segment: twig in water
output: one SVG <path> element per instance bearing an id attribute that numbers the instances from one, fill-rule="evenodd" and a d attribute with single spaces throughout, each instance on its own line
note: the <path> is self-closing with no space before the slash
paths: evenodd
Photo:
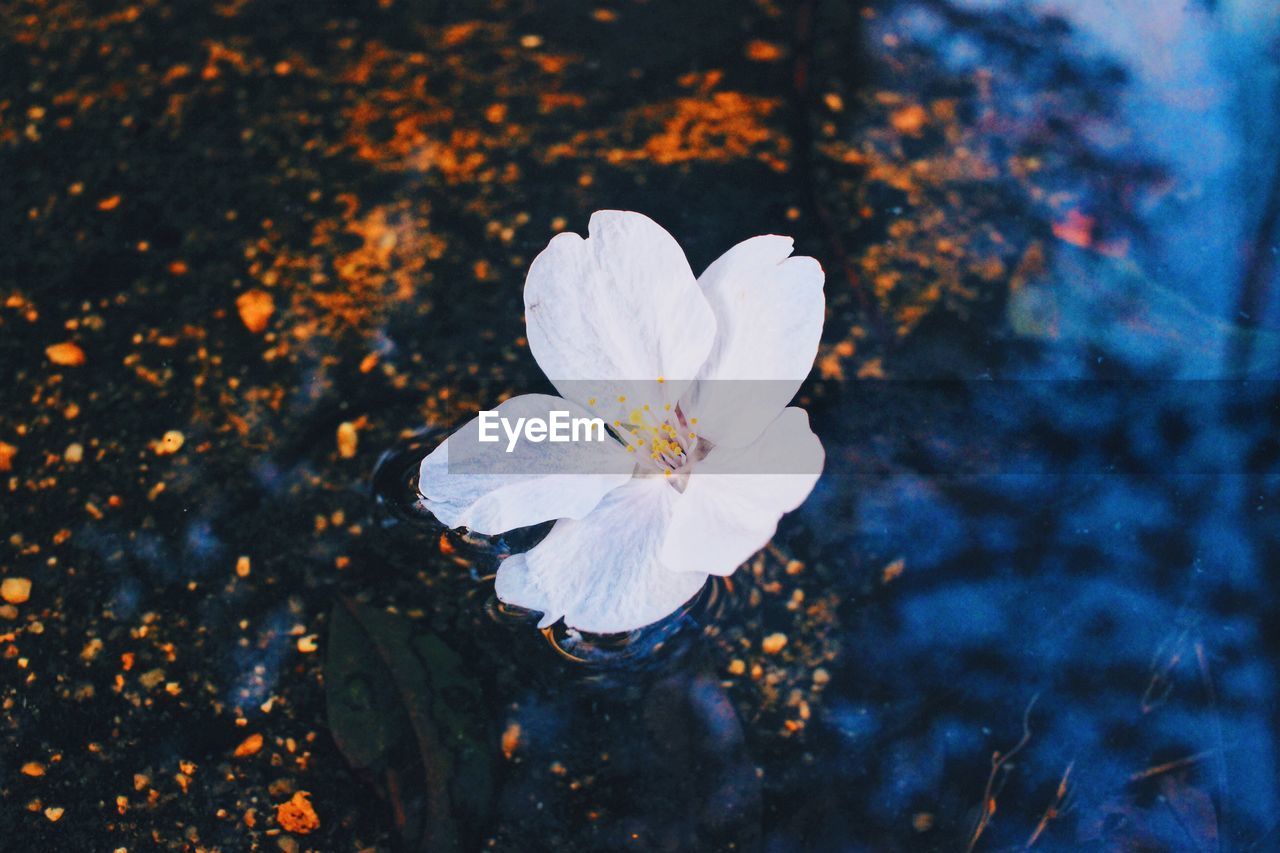
<path id="1" fill-rule="evenodd" d="M 1219 752 L 1216 748 L 1205 751 L 1148 768 L 1130 775 L 1128 779 L 1128 783 L 1134 783 L 1175 770 L 1198 763 L 1204 759 Z"/>
<path id="2" fill-rule="evenodd" d="M 1066 803 L 1069 792 L 1069 778 L 1075 762 L 1071 761 L 1067 766 L 1057 788 L 1054 799 L 1046 809 L 1035 829 L 1025 845 L 1025 849 L 1030 849 L 1036 842 L 1052 820 L 1066 813 L 1069 808 Z"/>
<path id="3" fill-rule="evenodd" d="M 995 791 L 997 776 L 1002 768 L 1027 745 L 1031 736 L 1029 724 L 1030 714 L 1040 694 L 1036 693 L 1030 700 L 1023 714 L 1023 733 L 1021 738 L 1009 752 L 1002 754 L 997 750 L 992 755 L 992 766 L 984 792 L 980 815 L 966 847 L 966 853 L 971 853 L 988 825 L 996 809 Z"/>

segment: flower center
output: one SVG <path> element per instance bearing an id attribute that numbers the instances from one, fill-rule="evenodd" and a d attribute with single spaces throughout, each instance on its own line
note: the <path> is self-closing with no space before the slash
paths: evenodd
<path id="1" fill-rule="evenodd" d="M 637 454 L 642 465 L 669 478 L 682 477 L 709 449 L 709 444 L 696 434 L 697 418 L 687 418 L 678 406 L 662 405 L 653 407 L 645 404 L 630 411 L 625 421 L 615 421 L 613 425 L 629 451 Z"/>

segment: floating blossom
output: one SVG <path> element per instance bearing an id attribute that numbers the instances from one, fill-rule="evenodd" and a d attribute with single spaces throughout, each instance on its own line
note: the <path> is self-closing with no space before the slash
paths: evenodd
<path id="1" fill-rule="evenodd" d="M 602 417 L 612 428 L 605 442 L 520 443 L 506 454 L 504 446 L 467 444 L 478 430 L 475 418 L 423 460 L 418 483 L 423 505 L 447 525 L 490 535 L 555 519 L 557 523 L 538 545 L 501 562 L 495 590 L 502 601 L 542 613 L 541 628 L 563 618 L 567 626 L 599 634 L 632 630 L 662 619 L 695 595 L 711 574 L 727 576 L 771 540 L 780 517 L 803 503 L 820 475 L 824 454 L 803 410 L 787 406 L 813 365 L 824 317 L 823 271 L 812 257 L 791 257 L 792 239 L 774 235 L 754 237 L 733 247 L 696 279 L 673 236 L 637 212 L 601 211 L 591 216 L 588 239 L 567 232 L 556 236 L 531 265 L 525 288 L 527 336 L 534 357 L 563 397 L 524 395 L 504 401 L 496 412 L 509 420 L 561 410 L 575 417 Z"/>

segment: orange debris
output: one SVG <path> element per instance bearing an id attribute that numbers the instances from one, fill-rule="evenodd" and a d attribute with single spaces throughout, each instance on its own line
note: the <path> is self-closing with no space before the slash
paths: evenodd
<path id="1" fill-rule="evenodd" d="M 338 427 L 336 436 L 339 455 L 343 458 L 351 458 L 356 455 L 358 444 L 358 433 L 354 424 L 350 422 L 343 422 Z"/>
<path id="2" fill-rule="evenodd" d="M 264 741 L 263 735 L 254 733 L 237 746 L 233 753 L 235 757 L 240 758 L 252 756 L 259 752 L 262 748 Z"/>
<path id="3" fill-rule="evenodd" d="M 900 133 L 913 136 L 919 135 L 928 120 L 928 115 L 924 108 L 916 103 L 902 108 L 893 112 L 890 117 L 890 122 L 893 128 Z"/>
<path id="4" fill-rule="evenodd" d="M 29 599 L 32 583 L 30 579 L 22 577 L 9 577 L 0 582 L 0 597 L 7 603 L 16 605 L 24 603 Z"/>
<path id="5" fill-rule="evenodd" d="M 749 42 L 746 47 L 746 55 L 749 60 L 759 62 L 775 62 L 782 58 L 783 52 L 779 45 L 766 41 L 757 39 Z"/>
<path id="6" fill-rule="evenodd" d="M 304 835 L 310 833 L 320 827 L 320 820 L 309 800 L 310 793 L 304 791 L 299 791 L 287 802 L 277 806 L 277 820 L 281 827 L 289 832 Z"/>
<path id="7" fill-rule="evenodd" d="M 270 293 L 262 290 L 254 289 L 241 294 L 235 302 L 241 319 L 247 329 L 251 332 L 256 334 L 264 332 L 275 309 L 274 299 Z"/>
<path id="8" fill-rule="evenodd" d="M 86 359 L 83 350 L 76 344 L 72 342 L 64 342 L 52 345 L 46 348 L 46 355 L 52 363 L 60 366 L 75 367 L 82 366 Z"/>

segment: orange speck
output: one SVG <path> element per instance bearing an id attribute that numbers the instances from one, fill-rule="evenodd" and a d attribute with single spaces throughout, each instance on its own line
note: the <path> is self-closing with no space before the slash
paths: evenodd
<path id="1" fill-rule="evenodd" d="M 917 104 L 913 104 L 894 111 L 890 117 L 890 122 L 893 128 L 900 133 L 913 136 L 919 135 L 928 120 L 928 114 L 923 107 Z"/>
<path id="2" fill-rule="evenodd" d="M 1088 248 L 1093 244 L 1094 219 L 1075 210 L 1069 210 L 1064 221 L 1052 223 L 1052 232 L 1057 238 L 1077 247 Z"/>
<path id="3" fill-rule="evenodd" d="M 255 733 L 251 735 L 238 745 L 234 751 L 234 757 L 240 758 L 247 757 L 257 754 L 262 748 L 264 741 L 263 735 Z"/>
<path id="4" fill-rule="evenodd" d="M 504 756 L 509 759 L 513 757 L 520 744 L 521 734 L 521 728 L 519 723 L 513 721 L 507 726 L 502 735 L 501 742 L 501 746 Z"/>
<path id="5" fill-rule="evenodd" d="M 903 572 L 905 568 L 905 560 L 902 558 L 898 558 L 886 565 L 882 572 L 882 584 L 887 584 L 898 578 Z"/>
<path id="6" fill-rule="evenodd" d="M 52 363 L 60 366 L 75 367 L 82 366 L 86 360 L 84 351 L 76 344 L 72 342 L 64 342 L 48 346 L 45 351 L 48 358 Z"/>
<path id="7" fill-rule="evenodd" d="M 49 807 L 44 810 L 44 814 L 50 822 L 56 822 L 60 820 L 65 813 L 65 809 L 61 807 Z"/>
<path id="8" fill-rule="evenodd" d="M 264 331 L 275 309 L 274 299 L 270 293 L 262 290 L 254 289 L 241 294 L 236 301 L 236 306 L 242 321 L 247 329 L 251 332 L 257 334 Z"/>
<path id="9" fill-rule="evenodd" d="M 363 358 L 359 366 L 360 373 L 368 373 L 372 371 L 379 361 L 379 354 L 375 352 L 371 352 Z"/>
<path id="10" fill-rule="evenodd" d="M 35 778 L 43 777 L 46 772 L 44 765 L 38 762 L 31 761 L 22 765 L 21 771 L 24 775 Z"/>
<path id="11" fill-rule="evenodd" d="M 767 654 L 775 654 L 781 651 L 787 645 L 788 639 L 785 634 L 779 633 L 774 633 L 764 638 L 761 644 L 762 650 Z"/>
<path id="12" fill-rule="evenodd" d="M 782 58 L 783 54 L 781 47 L 774 43 L 757 39 L 747 43 L 745 53 L 749 60 L 757 62 L 775 62 Z"/>
<path id="13" fill-rule="evenodd" d="M 447 534 L 442 533 L 439 539 L 439 550 L 444 555 L 449 555 L 455 553 L 456 549 L 449 539 Z"/>
<path id="14" fill-rule="evenodd" d="M 0 471 L 6 472 L 12 470 L 12 461 L 17 452 L 17 448 L 10 444 L 4 442 L 0 442 Z"/>
<path id="15" fill-rule="evenodd" d="M 249 556 L 242 555 L 238 557 L 235 567 L 235 573 L 238 577 L 243 578 L 248 577 L 251 571 L 251 561 Z"/>
<path id="16" fill-rule="evenodd" d="M 339 454 L 341 458 L 348 459 L 356 455 L 358 444 L 358 433 L 354 424 L 350 422 L 342 422 L 337 429 L 336 437 Z"/>
<path id="17" fill-rule="evenodd" d="M 877 357 L 864 362 L 859 368 L 856 375 L 860 379 L 883 379 L 885 375 L 881 358 Z"/>
<path id="18" fill-rule="evenodd" d="M 23 577 L 7 577 L 0 584 L 0 596 L 6 603 L 15 605 L 24 603 L 29 600 L 32 584 L 30 579 Z"/>
<path id="19" fill-rule="evenodd" d="M 121 195 L 114 195 L 98 201 L 97 208 L 102 211 L 110 211 L 116 209 L 119 205 L 121 201 Z"/>
<path id="20" fill-rule="evenodd" d="M 277 820 L 281 827 L 288 832 L 305 835 L 310 833 L 319 828 L 320 820 L 309 800 L 309 792 L 299 791 L 287 802 L 277 806 Z"/>
<path id="21" fill-rule="evenodd" d="M 185 436 L 179 430 L 168 430 L 154 446 L 154 452 L 158 455 L 170 455 L 179 451 L 185 443 Z"/>
<path id="22" fill-rule="evenodd" d="M 186 274 L 189 270 L 188 265 L 180 259 L 169 264 L 168 269 L 170 273 L 176 276 L 181 276 Z"/>

